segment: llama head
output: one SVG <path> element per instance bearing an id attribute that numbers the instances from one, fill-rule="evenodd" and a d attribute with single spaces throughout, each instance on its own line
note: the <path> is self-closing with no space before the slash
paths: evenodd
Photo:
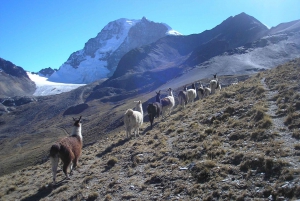
<path id="1" fill-rule="evenodd" d="M 136 108 L 142 107 L 142 103 L 139 99 L 138 101 L 134 101 L 136 104 Z"/>
<path id="2" fill-rule="evenodd" d="M 155 96 L 156 102 L 160 102 L 160 89 L 159 92 L 156 92 L 156 98 Z"/>
<path id="3" fill-rule="evenodd" d="M 203 86 L 201 82 L 200 83 L 200 87 L 198 88 L 203 88 Z"/>
<path id="4" fill-rule="evenodd" d="M 192 89 L 196 89 L 195 84 L 194 82 L 192 85 Z"/>
<path id="5" fill-rule="evenodd" d="M 78 120 L 73 117 L 74 122 L 74 126 L 77 127 L 81 127 L 81 115 L 80 118 Z"/>
<path id="6" fill-rule="evenodd" d="M 172 91 L 172 89 L 170 87 L 167 91 L 169 96 L 173 96 Z"/>
<path id="7" fill-rule="evenodd" d="M 139 100 L 138 101 L 134 101 L 136 104 L 137 102 L 137 105 L 141 104 L 141 101 Z"/>

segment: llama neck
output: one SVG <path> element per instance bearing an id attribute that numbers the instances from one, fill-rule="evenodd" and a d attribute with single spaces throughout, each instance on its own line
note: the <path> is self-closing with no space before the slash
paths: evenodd
<path id="1" fill-rule="evenodd" d="M 160 97 L 156 96 L 156 102 L 160 102 Z"/>
<path id="2" fill-rule="evenodd" d="M 143 111 L 141 103 L 140 105 L 138 105 L 136 109 L 138 110 L 136 111 L 139 111 L 143 116 Z"/>
<path id="3" fill-rule="evenodd" d="M 169 96 L 172 96 L 173 98 L 173 95 L 172 91 L 169 91 Z"/>
<path id="4" fill-rule="evenodd" d="M 81 127 L 82 126 L 76 127 L 77 126 L 73 127 L 72 137 L 73 136 L 79 136 L 82 141 Z"/>

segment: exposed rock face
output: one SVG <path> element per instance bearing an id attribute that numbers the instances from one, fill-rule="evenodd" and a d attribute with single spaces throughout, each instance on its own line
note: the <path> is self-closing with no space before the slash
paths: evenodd
<path id="1" fill-rule="evenodd" d="M 35 89 L 35 83 L 29 79 L 28 75 L 27 74 L 24 70 L 24 69 L 20 67 L 15 65 L 11 62 L 0 58 L 0 97 L 7 97 L 16 96 L 31 95 L 34 93 Z"/>
<path id="2" fill-rule="evenodd" d="M 5 106 L 18 106 L 23 105 L 28 103 L 38 101 L 34 98 L 32 97 L 22 96 L 24 97 L 17 96 L 16 97 L 10 98 L 8 98 L 0 99 L 1 103 Z"/>
<path id="3" fill-rule="evenodd" d="M 102 78 L 106 78 L 112 75 L 116 68 L 122 56 L 132 49 L 152 43 L 165 36 L 168 34 L 179 34 L 178 32 L 172 31 L 170 27 L 164 24 L 150 21 L 143 17 L 141 20 L 135 20 L 121 19 L 111 22 L 101 30 L 101 31 L 95 38 L 91 38 L 85 45 L 83 49 L 75 52 L 68 59 L 60 68 L 57 72 L 50 76 L 49 80 L 52 81 L 67 83 L 89 83 Z"/>
<path id="4" fill-rule="evenodd" d="M 57 69 L 53 69 L 50 67 L 43 69 L 38 72 L 39 75 L 45 77 L 50 77 L 53 73 L 57 71 Z"/>

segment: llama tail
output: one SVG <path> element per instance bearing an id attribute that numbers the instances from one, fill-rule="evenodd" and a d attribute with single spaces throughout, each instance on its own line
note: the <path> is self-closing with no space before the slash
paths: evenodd
<path id="1" fill-rule="evenodd" d="M 60 146 L 59 144 L 56 144 L 52 145 L 52 146 L 50 150 L 50 159 L 52 167 L 53 183 L 55 184 L 57 169 L 59 160 L 59 156 Z"/>

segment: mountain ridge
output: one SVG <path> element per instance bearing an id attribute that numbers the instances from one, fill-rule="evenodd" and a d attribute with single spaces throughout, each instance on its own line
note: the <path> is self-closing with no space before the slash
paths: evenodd
<path id="1" fill-rule="evenodd" d="M 231 49 L 236 48 L 245 44 L 261 38 L 269 29 L 253 17 L 241 12 L 241 14 L 228 18 L 211 30 L 207 30 L 199 34 L 194 34 L 186 36 L 167 36 L 162 38 L 151 44 L 134 49 L 125 54 L 120 61 L 116 70 L 112 76 L 95 89 L 94 93 L 97 93 L 97 90 L 102 87 L 113 87 L 118 88 L 120 87 L 125 90 L 133 90 L 139 88 L 141 84 L 135 84 L 131 82 L 139 83 L 140 82 L 145 84 L 142 91 L 152 90 L 178 76 L 197 65 L 208 60 L 213 57 L 221 54 Z M 153 72 L 158 72 L 162 77 L 158 76 Z M 131 84 L 126 83 L 129 79 Z"/>
<path id="2" fill-rule="evenodd" d="M 83 49 L 72 53 L 67 61 L 61 66 L 57 72 L 50 76 L 49 80 L 51 81 L 69 83 L 90 83 L 99 79 L 108 77 L 113 73 L 119 61 L 123 55 L 132 49 L 151 43 L 164 36 L 167 34 L 179 34 L 178 32 L 170 30 L 170 27 L 162 23 L 157 23 L 150 21 L 144 17 L 140 20 L 131 20 L 124 18 L 110 22 L 98 33 L 96 37 L 88 40 Z"/>

